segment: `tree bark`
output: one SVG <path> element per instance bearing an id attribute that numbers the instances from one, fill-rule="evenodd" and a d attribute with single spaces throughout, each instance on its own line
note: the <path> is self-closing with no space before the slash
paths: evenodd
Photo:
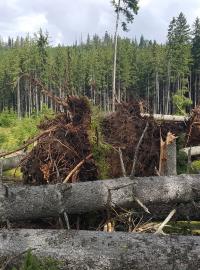
<path id="1" fill-rule="evenodd" d="M 151 214 L 147 217 L 156 220 L 163 220 L 169 213 L 172 209 L 176 208 L 177 212 L 175 218 L 180 220 L 193 219 L 200 220 L 200 186 L 199 175 L 183 175 L 179 176 L 168 176 L 154 177 L 134 178 L 134 181 L 127 178 L 121 178 L 113 180 L 107 180 L 69 184 L 63 184 L 39 186 L 2 186 L 0 189 L 0 223 L 8 220 L 12 221 L 25 220 L 32 220 L 40 218 L 58 217 L 59 214 L 65 212 L 69 214 L 80 214 L 88 212 L 93 212 L 106 209 L 109 206 L 115 207 L 132 208 L 139 215 L 144 214 L 143 208 L 136 202 L 134 198 L 139 199 L 149 210 Z"/>
<path id="2" fill-rule="evenodd" d="M 200 238 L 192 236 L 165 236 L 146 234 L 125 233 L 121 232 L 113 233 L 85 231 L 47 230 L 4 230 L 0 232 L 0 257 L 1 261 L 7 257 L 16 256 L 19 262 L 21 253 L 29 249 L 33 249 L 32 253 L 42 258 L 53 258 L 61 261 L 62 269 L 85 270 L 85 269 L 100 270 L 124 270 L 128 269 L 141 270 L 145 269 L 154 270 L 169 270 L 174 269 L 179 270 L 195 270 L 200 268 Z"/>

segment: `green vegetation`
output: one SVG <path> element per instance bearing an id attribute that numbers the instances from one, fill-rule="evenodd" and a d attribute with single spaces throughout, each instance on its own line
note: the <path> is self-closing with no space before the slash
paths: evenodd
<path id="1" fill-rule="evenodd" d="M 186 110 L 188 107 L 188 106 L 192 105 L 192 100 L 190 98 L 186 97 L 186 93 L 187 95 L 188 93 L 189 92 L 187 88 L 185 88 L 178 90 L 173 96 L 173 103 L 175 106 L 176 114 L 179 115 L 186 115 Z"/>
<path id="2" fill-rule="evenodd" d="M 37 126 L 44 117 L 52 117 L 53 113 L 51 110 L 44 107 L 40 114 L 38 115 L 37 116 L 34 112 L 31 117 L 27 117 L 27 116 L 21 119 L 18 119 L 16 113 L 12 112 L 14 111 L 9 112 L 8 110 L 3 111 L 0 115 L 0 150 L 3 151 L 7 151 L 14 150 L 23 145 L 24 142 L 30 138 L 34 137 L 39 131 L 38 130 Z"/>
<path id="3" fill-rule="evenodd" d="M 23 263 L 22 264 L 22 265 L 17 268 L 15 267 L 11 269 L 14 270 L 56 270 L 61 269 L 58 267 L 62 264 L 61 263 L 55 260 L 50 258 L 41 260 L 41 259 L 32 254 L 31 250 L 30 252 L 29 250 L 26 255 Z"/>
<path id="4" fill-rule="evenodd" d="M 101 122 L 103 118 L 104 114 L 102 111 L 100 111 L 98 107 L 93 106 L 92 109 L 91 128 L 89 135 L 90 136 L 90 140 L 92 147 L 92 152 L 99 171 L 99 177 L 100 179 L 104 179 L 108 178 L 109 174 L 109 168 L 110 168 L 106 158 L 109 152 L 111 151 L 112 147 L 108 144 L 104 142 L 104 139 L 101 130 Z"/>
<path id="5" fill-rule="evenodd" d="M 192 162 L 191 165 L 190 169 L 190 173 L 197 174 L 199 174 L 200 172 L 200 160 L 196 160 Z"/>
<path id="6" fill-rule="evenodd" d="M 185 136 L 186 136 L 185 134 L 181 134 L 177 139 L 177 174 L 183 174 L 188 172 L 188 158 L 186 154 L 187 153 L 185 153 L 179 150 L 185 147 Z"/>
<path id="7" fill-rule="evenodd" d="M 86 43 L 76 43 L 72 46 L 64 46 L 50 47 L 48 33 L 39 32 L 34 37 L 18 38 L 14 40 L 10 37 L 7 42 L 0 41 L 0 111 L 7 109 L 17 112 L 19 118 L 26 115 L 31 115 L 34 110 L 38 114 L 44 104 L 54 110 L 58 109 L 55 103 L 50 101 L 47 95 L 41 92 L 41 86 L 23 74 L 28 74 L 58 96 L 75 95 L 86 95 L 91 99 L 93 104 L 99 106 L 105 111 L 111 110 L 112 100 L 113 54 L 114 37 L 106 32 L 102 38 L 97 35 L 88 36 Z M 118 37 L 118 42 L 116 76 L 116 96 L 119 101 L 133 98 L 146 100 L 147 108 L 151 108 L 156 113 L 168 114 L 177 112 L 177 106 L 174 106 L 172 99 L 173 95 L 176 104 L 185 110 L 188 97 L 194 104 L 198 104 L 200 84 L 200 23 L 198 17 L 191 29 L 184 15 L 181 13 L 169 23 L 167 44 L 159 44 L 154 40 L 147 40 L 142 36 L 139 40 Z M 134 1 L 120 1 L 128 3 Z"/>
<path id="8" fill-rule="evenodd" d="M 184 174 L 188 172 L 188 159 L 187 155 L 183 152 L 179 151 L 177 151 L 177 172 L 178 176 L 180 174 Z"/>
<path id="9" fill-rule="evenodd" d="M 169 222 L 165 228 L 164 227 L 164 232 L 168 234 L 173 234 L 190 235 L 200 235 L 200 222 L 198 221 L 177 221 L 175 222 Z"/>

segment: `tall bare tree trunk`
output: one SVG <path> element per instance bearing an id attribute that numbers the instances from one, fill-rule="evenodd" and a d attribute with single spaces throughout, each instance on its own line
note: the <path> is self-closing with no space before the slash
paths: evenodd
<path id="1" fill-rule="evenodd" d="M 29 91 L 28 89 L 29 93 L 28 95 L 29 97 L 29 113 L 28 111 L 29 118 L 31 116 L 32 112 L 32 96 L 31 85 L 31 81 L 29 84 Z"/>
<path id="2" fill-rule="evenodd" d="M 20 78 L 18 78 L 17 85 L 17 114 L 19 119 L 21 119 L 21 104 L 20 89 Z"/>
<path id="3" fill-rule="evenodd" d="M 165 111 L 165 114 L 169 114 L 170 112 L 170 89 L 171 81 L 170 77 L 171 75 L 171 71 L 170 62 L 168 62 L 167 72 L 168 74 L 167 89 L 167 99 Z"/>
<path id="4" fill-rule="evenodd" d="M 115 30 L 114 43 L 114 56 L 113 73 L 113 77 L 112 94 L 112 111 L 115 111 L 115 107 L 116 91 L 116 69 L 117 53 L 118 38 L 118 34 L 119 18 L 119 14 L 120 4 L 121 0 L 118 0 L 117 11 L 116 26 Z"/>
<path id="5" fill-rule="evenodd" d="M 155 81 L 156 79 L 156 86 L 155 84 L 156 90 L 156 104 L 157 102 L 156 107 L 156 112 L 159 113 L 160 113 L 160 93 L 159 78 L 158 71 L 156 71 L 156 76 Z"/>

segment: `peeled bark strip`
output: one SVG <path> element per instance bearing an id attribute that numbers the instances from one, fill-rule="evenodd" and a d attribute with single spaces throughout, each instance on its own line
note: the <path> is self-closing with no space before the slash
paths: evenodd
<path id="1" fill-rule="evenodd" d="M 171 176 L 153 177 L 135 178 L 133 181 L 128 178 L 121 178 L 113 180 L 106 180 L 91 182 L 85 182 L 70 184 L 64 184 L 37 186 L 2 186 L 0 189 L 0 222 L 7 220 L 13 221 L 52 217 L 56 217 L 61 213 L 65 212 L 69 214 L 78 214 L 105 209 L 110 202 L 114 206 L 118 206 L 126 208 L 133 208 L 142 214 L 143 209 L 135 202 L 134 197 L 138 198 L 149 210 L 153 214 L 152 218 L 161 220 L 167 216 L 172 209 L 176 208 L 178 213 L 174 216 L 178 219 L 185 219 L 189 218 L 200 219 L 200 175 L 182 175 L 180 176 Z M 132 192 L 133 188 L 130 185 L 134 184 L 134 196 Z"/>
<path id="2" fill-rule="evenodd" d="M 163 236 L 147 234 L 123 233 L 112 233 L 85 231 L 28 230 L 5 230 L 0 233 L 0 259 L 13 255 L 18 255 L 30 248 L 33 249 L 32 253 L 37 255 L 42 258 L 50 257 L 62 261 L 63 269 L 83 270 L 87 269 L 98 270 L 125 270 L 129 269 L 140 270 L 146 269 L 153 270 L 169 270 L 174 269 L 179 270 L 195 270 L 200 268 L 200 238 L 191 236 Z"/>

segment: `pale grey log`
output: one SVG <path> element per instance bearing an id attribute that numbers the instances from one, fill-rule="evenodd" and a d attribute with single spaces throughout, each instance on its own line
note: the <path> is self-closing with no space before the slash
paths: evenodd
<path id="1" fill-rule="evenodd" d="M 195 156 L 200 155 L 200 146 L 192 146 L 194 147 L 189 147 L 181 149 L 179 150 L 181 151 L 188 155 L 191 148 L 191 156 Z"/>
<path id="2" fill-rule="evenodd" d="M 63 269 L 78 270 L 141 270 L 147 269 L 152 270 L 195 270 L 200 269 L 200 237 L 188 236 L 163 236 L 148 234 L 122 233 L 123 232 L 114 233 L 96 232 L 92 231 L 36 230 L 6 230 L 0 232 L 0 258 L 13 255 L 18 255 L 30 248 L 35 249 L 31 252 L 42 258 L 50 257 L 63 262 Z"/>
<path id="3" fill-rule="evenodd" d="M 63 184 L 39 186 L 16 186 L 2 187 L 0 190 L 0 222 L 7 220 L 14 221 L 32 219 L 53 217 L 57 217 L 61 212 L 65 212 L 69 214 L 78 214 L 106 209 L 108 204 L 109 188 L 113 206 L 117 205 L 123 207 L 132 208 L 140 213 L 144 210 L 134 201 L 132 192 L 134 189 L 134 196 L 138 198 L 149 210 L 153 215 L 152 217 L 156 219 L 162 219 L 166 217 L 172 209 L 177 208 L 176 218 L 185 220 L 186 218 L 200 219 L 200 175 L 181 175 L 179 176 L 169 176 L 153 177 L 135 178 L 133 181 L 128 178 L 122 178 L 111 180 L 105 180 L 90 182 L 85 182 L 70 184 Z M 134 184 L 134 188 L 127 185 Z"/>
<path id="4" fill-rule="evenodd" d="M 145 113 L 141 113 L 141 116 L 144 117 L 148 117 L 152 116 L 155 120 L 161 121 L 178 122 L 186 122 L 188 121 L 190 117 L 189 116 L 185 116 L 171 115 L 154 114 L 150 115 L 152 114 Z"/>
<path id="5" fill-rule="evenodd" d="M 22 159 L 23 158 L 27 155 L 24 153 L 23 153 L 13 156 L 2 158 L 0 159 L 0 163 L 1 161 L 3 171 L 9 170 L 17 167 L 17 165 L 18 167 Z"/>

